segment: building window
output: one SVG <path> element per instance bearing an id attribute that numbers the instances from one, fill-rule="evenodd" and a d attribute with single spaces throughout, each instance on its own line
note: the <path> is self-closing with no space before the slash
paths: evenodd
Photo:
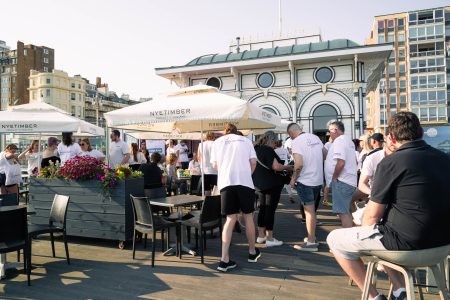
<path id="1" fill-rule="evenodd" d="M 71 87 L 74 88 L 75 88 L 75 83 L 71 83 Z"/>
<path id="2" fill-rule="evenodd" d="M 379 29 L 384 29 L 384 20 L 380 21 L 378 21 L 378 29 L 381 30 Z"/>
<path id="3" fill-rule="evenodd" d="M 274 83 L 274 77 L 272 73 L 266 72 L 262 72 L 264 73 L 260 73 L 257 78 L 257 83 L 260 88 L 270 88 Z"/>
<path id="4" fill-rule="evenodd" d="M 48 72 L 48 67 L 43 67 L 44 72 Z"/>
<path id="5" fill-rule="evenodd" d="M 76 100 L 76 97 L 75 93 L 71 93 L 70 96 L 71 94 L 71 100 Z"/>
<path id="6" fill-rule="evenodd" d="M 51 83 L 51 79 L 50 78 L 46 78 L 46 84 L 50 84 Z"/>
<path id="7" fill-rule="evenodd" d="M 218 89 L 222 88 L 221 87 L 221 80 L 219 78 L 215 77 L 210 77 L 208 80 L 207 78 L 206 85 L 217 88 Z"/>
<path id="8" fill-rule="evenodd" d="M 78 84 L 78 89 L 81 89 L 81 84 Z"/>
<path id="9" fill-rule="evenodd" d="M 44 48 L 43 51 L 44 54 L 49 54 L 49 50 L 46 48 Z"/>
<path id="10" fill-rule="evenodd" d="M 385 43 L 385 37 L 384 33 L 380 33 L 382 34 L 378 34 L 378 43 Z"/>
<path id="11" fill-rule="evenodd" d="M 389 96 L 390 102 L 390 108 L 396 108 L 396 95 L 391 95 Z"/>
<path id="12" fill-rule="evenodd" d="M 388 34 L 388 38 L 387 42 L 391 43 L 395 41 L 395 39 L 394 34 L 390 34 L 392 33 Z"/>
<path id="13" fill-rule="evenodd" d="M 24 56 L 27 56 L 27 49 L 24 49 Z"/>
<path id="14" fill-rule="evenodd" d="M 329 82 L 333 80 L 334 74 L 332 69 L 328 67 L 322 67 L 318 69 L 317 69 L 314 75 L 315 76 L 315 80 L 319 83 L 324 84 Z"/>
<path id="15" fill-rule="evenodd" d="M 44 57 L 43 60 L 43 62 L 48 64 L 49 61 L 48 58 Z"/>
<path id="16" fill-rule="evenodd" d="M 50 97 L 51 94 L 51 90 L 50 89 L 46 89 L 46 97 Z"/>

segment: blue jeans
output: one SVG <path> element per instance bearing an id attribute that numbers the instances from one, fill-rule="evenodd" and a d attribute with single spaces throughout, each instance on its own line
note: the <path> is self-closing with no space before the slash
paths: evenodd
<path id="1" fill-rule="evenodd" d="M 297 182 L 296 187 L 298 195 L 302 204 L 304 205 L 308 205 L 315 204 L 317 198 L 320 194 L 321 189 L 322 185 L 314 186 L 308 186 L 303 184 L 299 182 Z"/>
<path id="2" fill-rule="evenodd" d="M 357 188 L 350 185 L 338 180 L 339 181 L 332 181 L 330 184 L 333 200 L 333 212 L 340 214 L 350 214 L 350 205 L 353 193 Z"/>

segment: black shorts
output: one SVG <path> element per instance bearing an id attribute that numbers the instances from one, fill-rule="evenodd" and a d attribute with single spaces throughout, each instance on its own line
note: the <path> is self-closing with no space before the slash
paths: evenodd
<path id="1" fill-rule="evenodd" d="M 5 184 L 6 179 L 6 175 L 4 173 L 0 173 L 0 186 L 4 186 Z"/>
<path id="2" fill-rule="evenodd" d="M 238 185 L 234 186 L 228 186 L 224 188 L 220 191 L 221 197 L 221 209 L 222 215 L 228 215 L 237 214 L 241 212 L 245 214 L 251 213 L 254 211 L 255 197 L 255 190 L 245 186 Z"/>
<path id="3" fill-rule="evenodd" d="M 212 190 L 215 185 L 216 187 L 217 183 L 217 174 L 205 174 L 204 177 L 205 186 L 205 190 Z"/>

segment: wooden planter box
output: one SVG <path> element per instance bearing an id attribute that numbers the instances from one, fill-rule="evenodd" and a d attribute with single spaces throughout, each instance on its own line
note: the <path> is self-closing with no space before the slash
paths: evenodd
<path id="1" fill-rule="evenodd" d="M 67 233 L 71 236 L 91 237 L 112 240 L 124 241 L 132 239 L 133 231 L 133 213 L 129 194 L 139 195 L 143 193 L 144 187 L 143 178 L 136 178 L 119 181 L 117 186 L 111 189 L 111 197 L 105 197 L 100 186 L 100 182 L 96 180 L 84 181 L 70 181 L 58 179 L 45 179 L 31 178 L 29 187 L 30 203 L 36 211 L 36 215 L 30 217 L 33 224 L 48 224 L 50 211 L 54 195 L 58 194 L 70 196 L 67 217 Z"/>

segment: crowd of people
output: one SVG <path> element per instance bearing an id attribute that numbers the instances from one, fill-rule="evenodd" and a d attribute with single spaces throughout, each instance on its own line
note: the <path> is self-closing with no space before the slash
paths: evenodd
<path id="1" fill-rule="evenodd" d="M 249 247 L 248 262 L 256 263 L 261 256 L 261 251 L 254 245 L 263 243 L 268 247 L 282 246 L 283 242 L 275 238 L 274 229 L 276 211 L 283 188 L 287 190 L 290 202 L 300 202 L 307 234 L 294 248 L 300 251 L 318 252 L 320 244 L 316 236 L 317 212 L 322 196 L 331 200 L 332 210 L 339 218 L 342 228 L 332 231 L 327 238 L 327 242 L 338 263 L 360 288 L 364 286 L 365 267 L 361 259 L 365 250 L 413 250 L 430 248 L 450 244 L 450 236 L 439 229 L 450 228 L 450 187 L 447 183 L 447 175 L 450 169 L 450 157 L 426 144 L 422 139 L 423 130 L 416 115 L 409 112 L 400 112 L 390 118 L 388 126 L 389 134 L 373 133 L 353 140 L 345 132 L 345 125 L 339 120 L 330 121 L 328 125 L 329 139 L 325 145 L 315 134 L 304 132 L 301 125 L 292 122 L 287 128 L 288 139 L 284 144 L 273 131 L 267 131 L 254 143 L 242 135 L 233 124 L 227 124 L 223 136 L 216 139 L 214 133 L 208 132 L 196 152 L 190 151 L 185 140 L 177 144 L 172 140 L 168 140 L 165 159 L 157 151 L 149 154 L 144 144 L 140 148 L 136 142 L 129 145 L 120 139 L 120 131 L 112 130 L 108 164 L 113 168 L 126 164 L 143 172 L 145 189 L 167 187 L 167 197 L 178 192 L 186 193 L 186 183 L 177 177 L 177 168 L 189 169 L 192 178 L 204 175 L 204 188 L 206 195 L 211 194 L 214 187 L 220 192 L 222 213 L 226 218 L 222 233 L 222 252 L 218 270 L 225 272 L 238 266 L 230 257 L 229 249 L 233 231 L 239 218 L 244 221 Z M 63 133 L 61 141 L 54 137 L 48 138 L 46 150 L 40 152 L 39 141 L 34 141 L 21 153 L 17 154 L 17 146 L 10 143 L 0 155 L 0 183 L 2 193 L 9 193 L 12 187 L 7 180 L 7 169 L 23 160 L 28 162 L 27 170 L 30 176 L 36 175 L 40 168 L 57 161 L 62 165 L 71 158 L 78 155 L 86 155 L 104 160 L 106 155 L 92 148 L 88 138 L 75 142 L 72 133 Z M 391 269 L 385 269 L 394 287 L 394 299 L 402 299 L 406 294 L 400 275 Z M 352 213 L 355 201 L 365 205 L 361 220 L 354 219 Z M 369 292 L 371 299 L 386 299 L 372 286 Z M 252 217 L 258 209 L 257 231 Z"/>

